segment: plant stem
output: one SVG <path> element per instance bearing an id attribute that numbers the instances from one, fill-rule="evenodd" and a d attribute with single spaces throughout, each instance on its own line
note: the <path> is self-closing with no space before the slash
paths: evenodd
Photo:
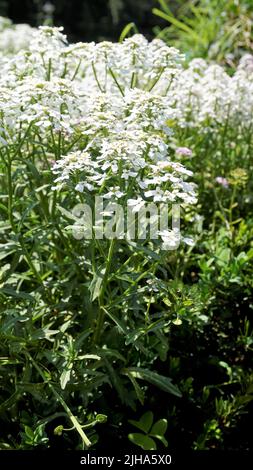
<path id="1" fill-rule="evenodd" d="M 112 238 L 110 245 L 108 253 L 107 262 L 105 271 L 102 283 L 98 300 L 99 304 L 99 310 L 98 315 L 97 322 L 93 338 L 93 342 L 94 344 L 98 344 L 101 334 L 104 322 L 105 312 L 103 306 L 104 308 L 104 293 L 106 288 L 108 277 L 110 270 L 113 257 L 116 240 Z"/>
<path id="2" fill-rule="evenodd" d="M 27 352 L 25 354 L 30 360 L 42 378 L 44 382 L 48 384 L 48 385 L 55 397 L 57 401 L 59 401 L 73 425 L 81 437 L 83 442 L 86 447 L 87 448 L 91 446 L 91 442 L 86 435 L 83 430 L 82 427 L 77 419 L 72 413 L 70 409 L 59 393 L 55 390 L 54 386 L 49 382 L 44 373 L 40 367 L 34 360 L 31 355 Z"/>
<path id="3" fill-rule="evenodd" d="M 15 227 L 13 215 L 13 196 L 12 177 L 12 165 L 11 160 L 12 159 L 8 158 L 7 168 L 8 186 L 8 215 L 10 224 L 13 230 L 14 231 L 15 231 Z"/>

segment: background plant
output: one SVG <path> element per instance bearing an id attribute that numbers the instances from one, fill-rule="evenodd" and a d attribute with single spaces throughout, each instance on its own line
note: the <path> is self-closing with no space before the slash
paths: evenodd
<path id="1" fill-rule="evenodd" d="M 252 26 L 253 14 L 251 2 L 243 1 L 238 2 L 233 0 L 227 1 L 205 0 L 199 1 L 177 2 L 176 9 L 171 1 L 164 0 L 159 0 L 160 8 L 154 8 L 153 13 L 160 18 L 162 18 L 170 24 L 163 29 L 159 26 L 154 29 L 156 35 L 169 43 L 174 45 L 184 52 L 189 59 L 196 57 L 201 57 L 217 61 L 221 63 L 234 66 L 242 55 L 246 52 L 252 51 Z"/>

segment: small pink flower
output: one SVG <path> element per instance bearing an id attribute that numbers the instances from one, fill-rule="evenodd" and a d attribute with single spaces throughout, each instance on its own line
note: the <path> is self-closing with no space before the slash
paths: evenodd
<path id="1" fill-rule="evenodd" d="M 228 188 L 229 187 L 229 183 L 227 179 L 223 177 L 219 176 L 215 178 L 216 182 L 225 188 Z"/>
<path id="2" fill-rule="evenodd" d="M 186 147 L 178 147 L 176 150 L 176 154 L 184 156 L 190 156 L 188 157 L 192 156 L 192 150 Z"/>

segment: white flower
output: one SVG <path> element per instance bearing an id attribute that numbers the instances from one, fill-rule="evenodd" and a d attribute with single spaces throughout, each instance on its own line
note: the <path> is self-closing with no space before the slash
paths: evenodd
<path id="1" fill-rule="evenodd" d="M 143 200 L 139 197 L 138 199 L 128 199 L 127 203 L 130 208 L 131 208 L 133 213 L 136 213 L 140 211 L 145 205 L 145 201 Z"/>
<path id="2" fill-rule="evenodd" d="M 198 85 L 207 72 L 204 67 L 193 68 L 186 71 L 182 68 L 183 57 L 176 49 L 168 47 L 163 41 L 156 39 L 150 42 L 143 35 L 135 35 L 118 44 L 110 42 L 69 44 L 61 28 L 43 26 L 36 30 L 27 30 L 30 40 L 18 53 L 8 51 L 1 60 L 0 93 L 0 125 L 4 130 L 1 143 L 5 145 L 5 135 L 12 144 L 16 144 L 20 139 L 24 139 L 24 155 L 34 153 L 39 158 L 56 160 L 52 170 L 55 177 L 54 189 L 63 188 L 74 193 L 82 193 L 82 199 L 87 200 L 97 195 L 113 202 L 120 202 L 135 213 L 140 212 L 147 202 L 192 204 L 196 201 L 194 185 L 187 181 L 193 174 L 178 162 L 173 162 L 169 151 L 172 132 L 170 122 L 174 120 L 180 125 L 186 118 L 190 89 L 194 95 L 192 103 L 197 105 L 203 89 L 198 90 Z M 192 74 L 190 85 L 185 87 L 181 96 L 181 88 Z M 3 25 L 2 35 L 12 25 Z M 194 122 L 203 118 L 198 114 Z"/>
<path id="3" fill-rule="evenodd" d="M 75 186 L 75 190 L 79 192 L 83 192 L 84 188 L 84 184 L 83 183 L 79 183 Z"/>
<path id="4" fill-rule="evenodd" d="M 173 230 L 164 230 L 159 232 L 160 237 L 161 235 L 162 243 L 162 249 L 165 250 L 172 250 L 178 247 L 180 243 L 180 233 L 179 229 L 175 229 Z"/>
<path id="5" fill-rule="evenodd" d="M 182 241 L 188 245 L 190 246 L 194 246 L 195 243 L 193 239 L 189 237 L 182 237 Z"/>

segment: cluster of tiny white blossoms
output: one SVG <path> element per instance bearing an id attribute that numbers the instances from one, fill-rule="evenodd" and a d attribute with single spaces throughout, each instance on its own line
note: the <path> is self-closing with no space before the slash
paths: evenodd
<path id="1" fill-rule="evenodd" d="M 182 57 L 174 48 L 169 48 L 161 41 L 155 40 L 150 43 L 142 35 L 136 35 L 120 44 L 106 42 L 95 44 L 70 46 L 70 56 L 64 51 L 70 65 L 73 52 L 81 51 L 81 57 L 85 54 L 84 71 L 79 70 L 74 79 L 79 85 L 84 103 L 83 114 L 78 123 L 79 132 L 88 139 L 86 146 L 82 151 L 76 150 L 58 160 L 54 167 L 54 171 L 58 176 L 56 180 L 58 188 L 67 181 L 78 181 L 74 188 L 81 192 L 89 191 L 111 200 L 127 200 L 136 212 L 147 202 L 178 202 L 191 204 L 196 202 L 193 185 L 184 181 L 185 177 L 192 175 L 180 163 L 170 161 L 168 150 L 169 138 L 172 132 L 166 123 L 173 117 L 173 111 L 168 104 L 168 100 L 160 93 L 156 93 L 156 87 L 164 72 L 172 76 L 180 69 Z M 71 64 L 72 71 L 76 67 Z"/>
<path id="2" fill-rule="evenodd" d="M 21 24 L 13 25 L 11 20 L 6 18 L 0 17 L 0 61 L 4 60 L 6 56 L 14 55 L 21 50 L 27 50 L 31 41 L 36 30 L 30 26 L 26 24 Z"/>
<path id="3" fill-rule="evenodd" d="M 204 59 L 195 59 L 190 62 L 188 67 L 178 72 L 173 79 L 168 96 L 171 105 L 175 111 L 174 119 L 180 127 L 197 127 L 203 131 L 210 130 L 218 131 L 220 125 L 228 125 L 232 127 L 242 126 L 246 128 L 252 126 L 253 112 L 253 56 L 247 54 L 241 60 L 235 73 L 231 76 L 220 66 L 216 64 L 208 64 Z"/>
<path id="4" fill-rule="evenodd" d="M 0 120 L 1 146 L 14 145 L 18 139 L 34 136 L 32 152 L 36 143 L 51 155 L 57 141 L 56 163 L 53 168 L 55 175 L 55 188 L 61 188 L 67 185 L 77 194 L 81 192 L 84 198 L 97 194 L 112 201 L 118 201 L 138 212 L 146 202 L 191 204 L 197 202 L 193 184 L 185 181 L 191 174 L 182 164 L 171 160 L 169 153 L 171 130 L 168 124 L 173 117 L 175 112 L 166 93 L 175 76 L 181 71 L 183 58 L 179 52 L 157 39 L 149 42 L 141 35 L 136 35 L 119 43 L 106 42 L 69 44 L 61 29 L 44 26 L 37 30 L 27 50 L 21 50 L 2 64 L 0 96 Z"/>
<path id="5" fill-rule="evenodd" d="M 203 59 L 194 59 L 186 68 L 183 56 L 174 48 L 169 47 L 159 38 L 149 42 L 143 36 L 138 34 L 119 43 L 106 42 L 69 44 L 61 28 L 43 27 L 32 31 L 32 39 L 28 46 L 11 55 L 6 54 L 1 64 L 0 86 L 0 146 L 14 146 L 21 138 L 33 140 L 33 146 L 27 146 L 27 152 L 34 152 L 37 143 L 45 155 L 57 160 L 53 168 L 55 176 L 55 188 L 69 187 L 73 194 L 83 193 L 83 198 L 96 195 L 131 206 L 134 212 L 139 212 L 146 202 L 165 203 L 194 204 L 196 200 L 194 184 L 186 181 L 192 173 L 171 156 L 171 123 L 183 128 L 197 126 L 205 130 L 231 121 L 235 125 L 250 125 L 252 120 L 253 98 L 253 58 L 248 55 L 242 59 L 235 74 L 231 77 L 219 65 L 208 65 Z M 191 155 L 191 150 L 179 147 L 176 154 Z M 10 27 L 2 21 L 2 33 Z"/>

